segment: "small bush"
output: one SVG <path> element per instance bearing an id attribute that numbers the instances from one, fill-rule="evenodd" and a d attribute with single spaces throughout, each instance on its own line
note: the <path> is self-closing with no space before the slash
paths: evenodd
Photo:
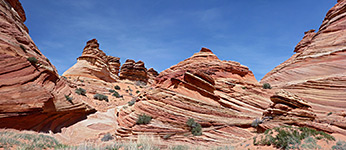
<path id="1" fill-rule="evenodd" d="M 199 136 L 202 135 L 202 128 L 200 124 L 196 122 L 195 122 L 193 118 L 189 118 L 186 123 L 190 128 L 191 133 L 195 136 Z"/>
<path id="2" fill-rule="evenodd" d="M 328 116 L 332 115 L 332 112 L 330 112 L 326 115 Z"/>
<path id="3" fill-rule="evenodd" d="M 276 127 L 272 129 L 269 129 L 264 132 L 264 135 L 260 136 L 261 137 L 259 141 L 256 141 L 256 138 L 254 138 L 253 143 L 255 145 L 273 145 L 277 148 L 282 149 L 298 149 L 301 147 L 318 147 L 318 145 L 313 144 L 317 142 L 315 141 L 307 138 L 312 137 L 316 138 L 314 139 L 316 140 L 320 140 L 324 139 L 328 141 L 332 141 L 331 140 L 335 141 L 334 137 L 322 131 L 317 131 L 313 129 L 306 127 L 305 127 L 280 126 L 282 127 Z M 301 145 L 303 139 L 308 144 L 305 144 Z M 278 134 L 274 134 L 274 132 L 276 133 Z"/>
<path id="4" fill-rule="evenodd" d="M 26 48 L 22 45 L 20 45 L 20 47 L 26 54 L 27 52 Z"/>
<path id="5" fill-rule="evenodd" d="M 271 85 L 268 83 L 264 83 L 262 87 L 264 88 L 262 89 L 272 89 Z"/>
<path id="6" fill-rule="evenodd" d="M 33 65 L 37 63 L 39 61 L 34 57 L 30 57 L 26 59 L 31 63 L 32 65 L 33 63 Z"/>
<path id="7" fill-rule="evenodd" d="M 62 78 L 67 79 L 65 76 L 61 76 Z"/>
<path id="8" fill-rule="evenodd" d="M 114 89 L 119 90 L 121 89 L 120 86 L 116 85 L 115 87 L 114 85 Z"/>
<path id="9" fill-rule="evenodd" d="M 76 92 L 79 96 L 80 95 L 86 96 L 86 90 L 82 88 L 78 88 L 75 90 L 75 94 Z"/>
<path id="10" fill-rule="evenodd" d="M 93 98 L 99 100 L 106 100 L 104 101 L 108 102 L 108 96 L 107 96 L 100 94 L 95 94 Z"/>
<path id="11" fill-rule="evenodd" d="M 141 92 L 137 90 L 136 92 L 137 94 Z"/>
<path id="12" fill-rule="evenodd" d="M 137 102 L 134 100 L 132 100 L 128 102 L 128 105 L 131 106 L 135 104 Z"/>
<path id="13" fill-rule="evenodd" d="M 332 146 L 332 150 L 346 150 L 346 142 L 344 141 L 339 141 L 335 144 L 337 145 Z"/>
<path id="14" fill-rule="evenodd" d="M 114 91 L 115 92 L 111 95 L 117 98 L 120 98 L 121 96 L 118 92 Z"/>
<path id="15" fill-rule="evenodd" d="M 138 124 L 149 124 L 152 118 L 153 117 L 143 114 L 141 116 L 140 114 L 136 122 Z"/>
<path id="16" fill-rule="evenodd" d="M 101 140 L 101 141 L 105 141 L 103 142 L 108 141 L 114 139 L 110 133 L 106 133 L 108 134 L 105 134 Z"/>
<path id="17" fill-rule="evenodd" d="M 244 85 L 242 88 L 243 89 L 247 89 Z"/>
<path id="18" fill-rule="evenodd" d="M 72 102 L 73 98 L 68 96 L 69 95 L 65 95 L 65 97 L 67 101 Z"/>
<path id="19" fill-rule="evenodd" d="M 114 90 L 110 89 L 109 92 L 112 93 L 117 92 Z"/>
<path id="20" fill-rule="evenodd" d="M 259 124 L 263 123 L 263 121 L 261 119 L 257 118 L 252 122 L 251 126 L 257 128 Z"/>

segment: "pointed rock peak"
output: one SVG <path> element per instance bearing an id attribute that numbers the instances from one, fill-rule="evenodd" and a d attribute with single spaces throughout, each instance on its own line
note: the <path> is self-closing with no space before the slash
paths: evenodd
<path id="1" fill-rule="evenodd" d="M 199 52 L 194 54 L 191 58 L 192 59 L 197 59 L 195 58 L 200 59 L 210 59 L 214 60 L 212 59 L 216 60 L 215 59 L 219 60 L 217 56 L 209 49 L 204 47 L 202 47 L 202 48 Z"/>
<path id="2" fill-rule="evenodd" d="M 204 47 L 202 47 L 200 51 L 201 52 L 208 52 L 212 53 L 213 52 L 209 49 Z"/>
<path id="3" fill-rule="evenodd" d="M 87 41 L 87 43 L 84 49 L 89 48 L 97 48 L 98 49 L 99 48 L 99 44 L 97 40 L 96 39 L 92 39 L 92 40 Z"/>

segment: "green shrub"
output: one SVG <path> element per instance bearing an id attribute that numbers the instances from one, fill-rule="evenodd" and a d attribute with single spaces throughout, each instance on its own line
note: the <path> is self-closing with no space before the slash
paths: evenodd
<path id="1" fill-rule="evenodd" d="M 76 92 L 79 96 L 80 95 L 86 96 L 86 90 L 82 88 L 78 88 L 75 90 L 75 94 Z"/>
<path id="2" fill-rule="evenodd" d="M 186 123 L 190 128 L 191 133 L 195 136 L 199 136 L 202 135 L 202 128 L 200 124 L 196 122 L 195 122 L 193 118 L 189 118 Z"/>
<path id="3" fill-rule="evenodd" d="M 22 45 L 20 45 L 20 47 L 26 54 L 27 52 L 26 48 Z"/>
<path id="4" fill-rule="evenodd" d="M 72 102 L 73 98 L 68 96 L 69 95 L 65 95 L 65 97 L 67 101 Z"/>
<path id="5" fill-rule="evenodd" d="M 339 141 L 335 144 L 337 145 L 332 146 L 332 150 L 346 150 L 346 142 L 344 141 Z"/>
<path id="6" fill-rule="evenodd" d="M 0 149 L 4 148 L 5 149 L 27 149 L 31 150 L 42 149 L 62 149 L 66 147 L 66 145 L 60 144 L 57 140 L 50 136 L 39 134 L 38 135 L 23 133 L 17 133 L 5 131 L 1 131 L 3 132 L 0 132 Z"/>
<path id="7" fill-rule="evenodd" d="M 121 89 L 120 86 L 116 85 L 115 87 L 114 85 L 114 89 L 119 90 Z"/>
<path id="8" fill-rule="evenodd" d="M 106 133 L 108 134 L 105 134 L 101 140 L 102 141 L 108 141 L 114 139 L 110 133 Z"/>
<path id="9" fill-rule="evenodd" d="M 247 89 L 244 85 L 242 88 L 243 89 Z"/>
<path id="10" fill-rule="evenodd" d="M 26 59 L 31 63 L 32 65 L 33 63 L 33 65 L 37 63 L 39 61 L 34 57 L 30 57 Z"/>
<path id="11" fill-rule="evenodd" d="M 259 124 L 263 123 L 263 121 L 261 119 L 257 118 L 252 122 L 251 126 L 257 128 Z"/>
<path id="12" fill-rule="evenodd" d="M 134 105 L 136 101 L 134 100 L 132 100 L 128 102 L 129 107 L 130 106 Z"/>
<path id="13" fill-rule="evenodd" d="M 112 93 L 117 92 L 114 90 L 110 89 L 109 92 Z"/>
<path id="14" fill-rule="evenodd" d="M 332 112 L 330 112 L 326 115 L 328 116 L 332 115 Z"/>
<path id="15" fill-rule="evenodd" d="M 272 89 L 271 85 L 268 83 L 264 83 L 262 87 L 264 88 L 262 89 Z"/>
<path id="16" fill-rule="evenodd" d="M 152 118 L 153 117 L 143 114 L 141 116 L 140 114 L 136 122 L 138 124 L 149 124 Z"/>
<path id="17" fill-rule="evenodd" d="M 95 94 L 93 98 L 99 100 L 105 100 L 107 103 L 109 101 L 108 98 L 109 97 L 101 94 Z"/>
<path id="18" fill-rule="evenodd" d="M 335 141 L 334 137 L 322 131 L 317 131 L 314 129 L 306 127 L 305 127 L 280 126 L 282 127 L 276 127 L 272 129 L 269 129 L 264 132 L 264 135 L 260 136 L 260 140 L 258 142 L 255 137 L 252 144 L 257 145 L 273 145 L 277 148 L 282 149 L 299 149 L 301 146 L 306 147 L 318 147 L 318 145 L 314 145 L 314 141 L 310 139 L 306 139 L 310 137 L 316 138 L 314 139 L 316 140 L 320 140 L 325 139 L 323 140 L 331 141 L 331 140 Z M 300 145 L 303 139 L 307 144 Z M 274 132 L 276 133 L 278 134 L 274 134 Z"/>
<path id="19" fill-rule="evenodd" d="M 137 90 L 136 92 L 137 94 L 141 92 Z"/>
<path id="20" fill-rule="evenodd" d="M 121 96 L 118 92 L 114 91 L 115 92 L 111 95 L 117 98 L 120 98 Z"/>

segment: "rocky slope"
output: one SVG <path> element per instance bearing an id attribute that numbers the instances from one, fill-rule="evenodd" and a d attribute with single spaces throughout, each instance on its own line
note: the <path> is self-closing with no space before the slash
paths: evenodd
<path id="1" fill-rule="evenodd" d="M 38 49 L 28 34 L 28 28 L 24 25 L 25 15 L 23 8 L 18 0 L 0 0 L 0 87 L 0 128 L 5 128 L 28 129 L 40 131 L 46 131 L 50 130 L 54 132 L 60 131 L 61 127 L 70 125 L 82 119 L 86 118 L 86 115 L 92 113 L 93 109 L 90 108 L 81 101 L 82 97 L 75 94 L 65 80 L 60 78 L 55 68 L 43 54 Z M 65 95 L 73 96 L 73 100 L 67 102 Z"/>
<path id="2" fill-rule="evenodd" d="M 264 76 L 260 83 L 268 83 L 277 88 L 282 88 L 295 94 L 307 101 L 311 103 L 312 109 L 316 111 L 317 115 L 322 115 L 324 116 L 330 112 L 341 117 L 345 116 L 346 100 L 345 94 L 346 94 L 346 0 L 338 0 L 338 3 L 334 7 L 329 10 L 318 31 L 314 33 L 314 30 L 307 31 L 301 42 L 298 43 L 294 51 L 297 53 Z M 344 126 L 340 128 L 346 129 Z"/>
<path id="3" fill-rule="evenodd" d="M 245 139 L 254 135 L 252 131 L 251 124 L 254 119 L 261 117 L 265 109 L 269 107 L 270 103 L 269 97 L 274 91 L 263 88 L 255 79 L 252 73 L 247 67 L 232 61 L 221 61 L 208 49 L 202 47 L 202 50 L 191 57 L 168 69 L 160 73 L 156 80 L 155 84 L 145 89 L 133 98 L 132 104 L 118 106 L 115 110 L 96 114 L 84 121 L 76 124 L 65 130 L 56 136 L 62 140 L 70 143 L 71 139 L 79 136 L 74 134 L 76 130 L 83 129 L 83 136 L 77 139 L 82 140 L 86 135 L 90 135 L 90 140 L 96 140 L 107 132 L 116 131 L 111 134 L 118 140 L 125 140 L 136 139 L 142 135 L 150 135 L 163 140 L 162 144 L 167 145 L 171 143 L 177 144 L 196 143 L 204 145 L 213 144 L 227 144 Z M 202 136 L 192 136 L 190 129 L 186 124 L 188 118 L 193 118 L 197 122 L 201 124 L 203 132 Z M 143 114 L 149 115 L 153 118 L 149 124 L 141 125 L 136 123 L 138 117 Z M 99 119 L 109 115 L 110 112 L 115 113 L 114 121 L 106 122 Z M 94 119 L 93 123 L 86 121 L 90 119 Z"/>

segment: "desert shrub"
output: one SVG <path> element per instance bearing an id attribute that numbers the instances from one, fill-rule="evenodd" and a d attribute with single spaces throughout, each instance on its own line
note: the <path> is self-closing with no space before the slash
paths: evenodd
<path id="1" fill-rule="evenodd" d="M 26 54 L 27 52 L 26 48 L 22 45 L 20 45 L 20 47 Z"/>
<path id="2" fill-rule="evenodd" d="M 114 139 L 110 133 L 108 133 L 104 135 L 101 139 L 101 141 L 108 141 Z"/>
<path id="3" fill-rule="evenodd" d="M 115 92 L 111 95 L 117 98 L 120 98 L 121 96 L 118 92 L 114 91 Z"/>
<path id="4" fill-rule="evenodd" d="M 10 132 L 4 131 L 6 132 L 0 132 L 0 148 L 9 149 L 58 149 L 62 149 L 66 147 L 66 145 L 60 144 L 57 140 L 50 136 L 40 134 L 38 135 L 22 133 L 18 133 Z"/>
<path id="5" fill-rule="evenodd" d="M 108 96 L 107 96 L 100 94 L 95 94 L 93 98 L 99 100 L 106 100 L 104 101 L 108 102 Z"/>
<path id="6" fill-rule="evenodd" d="M 344 141 L 339 141 L 335 144 L 337 145 L 332 146 L 332 150 L 346 150 L 346 142 Z"/>
<path id="7" fill-rule="evenodd" d="M 135 84 L 136 86 L 140 86 L 142 88 L 144 86 L 146 86 L 146 83 L 142 81 L 136 81 Z"/>
<path id="8" fill-rule="evenodd" d="M 268 83 L 264 83 L 262 87 L 264 88 L 262 89 L 271 89 L 272 88 L 270 84 Z"/>
<path id="9" fill-rule="evenodd" d="M 114 89 L 119 90 L 121 89 L 120 86 L 116 85 L 115 87 L 114 85 Z"/>
<path id="10" fill-rule="evenodd" d="M 109 92 L 112 93 L 117 92 L 114 90 L 110 89 Z"/>
<path id="11" fill-rule="evenodd" d="M 264 132 L 264 135 L 260 136 L 260 140 L 258 142 L 256 137 L 255 139 L 254 137 L 253 144 L 256 145 L 273 145 L 277 148 L 286 149 L 297 149 L 301 147 L 301 146 L 306 147 L 318 147 L 318 145 L 314 145 L 315 141 L 310 139 L 310 137 L 315 139 L 316 140 L 322 140 L 331 141 L 331 140 L 335 141 L 334 137 L 322 131 L 317 131 L 314 129 L 306 127 L 305 127 L 280 126 L 282 127 L 276 127 L 272 129 L 269 129 Z M 310 144 L 301 145 L 302 140 Z"/>
<path id="12" fill-rule="evenodd" d="M 263 123 L 263 121 L 261 119 L 257 118 L 252 122 L 251 126 L 257 128 L 259 124 Z"/>
<path id="13" fill-rule="evenodd" d="M 67 101 L 72 102 L 73 98 L 68 96 L 69 95 L 64 95 Z"/>
<path id="14" fill-rule="evenodd" d="M 141 92 L 137 90 L 136 92 L 137 94 Z"/>
<path id="15" fill-rule="evenodd" d="M 39 61 L 34 57 L 28 57 L 27 59 L 30 63 L 34 65 L 35 64 Z"/>
<path id="16" fill-rule="evenodd" d="M 61 76 L 62 78 L 67 79 L 65 76 Z"/>
<path id="17" fill-rule="evenodd" d="M 80 95 L 86 96 L 86 90 L 82 88 L 78 88 L 75 90 L 75 94 L 76 92 L 79 96 Z"/>
<path id="18" fill-rule="evenodd" d="M 242 89 L 247 89 L 247 87 L 243 86 Z"/>
<path id="19" fill-rule="evenodd" d="M 141 116 L 140 114 L 136 122 L 138 124 L 149 124 L 152 118 L 153 117 L 143 114 Z"/>
<path id="20" fill-rule="evenodd" d="M 328 116 L 332 115 L 332 112 L 330 112 L 326 115 Z"/>
<path id="21" fill-rule="evenodd" d="M 191 133 L 195 136 L 199 136 L 202 135 L 202 128 L 200 124 L 196 122 L 195 122 L 193 118 L 189 118 L 186 123 L 190 128 Z"/>
<path id="22" fill-rule="evenodd" d="M 131 106 L 135 104 L 136 100 L 132 100 L 128 102 L 128 105 Z"/>

